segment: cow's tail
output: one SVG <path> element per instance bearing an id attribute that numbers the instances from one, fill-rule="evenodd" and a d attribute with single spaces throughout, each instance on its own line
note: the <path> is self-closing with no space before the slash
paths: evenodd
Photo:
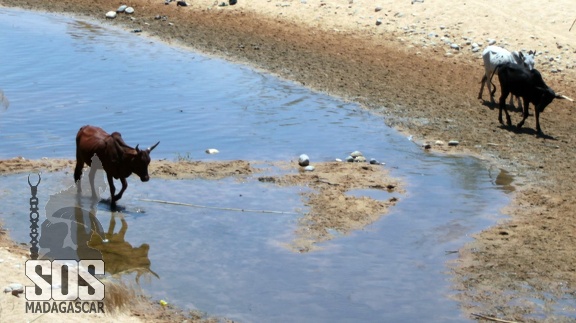
<path id="1" fill-rule="evenodd" d="M 491 77 L 489 79 L 490 83 L 493 78 L 494 74 L 498 73 L 496 72 L 505 64 L 498 64 L 494 69 L 491 75 L 489 76 Z"/>

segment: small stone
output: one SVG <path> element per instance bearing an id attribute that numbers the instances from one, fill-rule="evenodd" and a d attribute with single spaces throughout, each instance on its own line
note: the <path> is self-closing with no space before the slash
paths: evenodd
<path id="1" fill-rule="evenodd" d="M 307 166 L 303 169 L 306 171 L 314 171 L 315 169 L 315 167 L 310 165 L 308 166 Z"/>
<path id="2" fill-rule="evenodd" d="M 142 31 L 142 29 L 135 29 L 131 31 L 134 33 L 141 33 Z"/>
<path id="3" fill-rule="evenodd" d="M 228 6 L 228 4 L 224 2 L 221 2 L 219 5 L 219 6 L 224 7 L 224 6 Z"/>
<path id="4" fill-rule="evenodd" d="M 299 157 L 298 164 L 303 167 L 307 166 L 311 163 L 310 162 L 308 155 L 304 154 L 301 154 Z"/>
<path id="5" fill-rule="evenodd" d="M 383 8 L 379 6 L 378 5 L 375 9 L 375 12 L 378 12 L 382 10 Z"/>
<path id="6" fill-rule="evenodd" d="M 355 151 L 351 153 L 350 156 L 355 157 L 353 158 L 357 157 L 362 156 L 364 155 L 359 151 Z"/>
<path id="7" fill-rule="evenodd" d="M 459 141 L 453 140 L 452 140 L 448 142 L 448 145 L 451 146 L 455 146 L 459 145 Z"/>
<path id="8" fill-rule="evenodd" d="M 436 140 L 435 143 L 435 145 L 439 145 L 440 146 L 445 144 L 445 142 L 441 140 Z"/>
<path id="9" fill-rule="evenodd" d="M 233 5 L 237 4 L 237 0 L 229 0 L 229 5 Z"/>
<path id="10" fill-rule="evenodd" d="M 382 19 L 380 18 L 378 19 L 377 19 L 375 24 L 377 25 L 377 26 L 382 24 Z"/>
<path id="11" fill-rule="evenodd" d="M 431 146 L 428 142 L 427 144 L 423 144 L 422 147 L 427 150 L 432 148 L 431 147 Z"/>
<path id="12" fill-rule="evenodd" d="M 4 293 L 14 292 L 15 291 L 20 293 L 24 292 L 24 286 L 21 284 L 17 283 L 13 283 L 4 288 Z"/>
<path id="13" fill-rule="evenodd" d="M 180 0 L 176 2 L 177 6 L 182 6 L 184 7 L 189 5 L 184 1 Z"/>
<path id="14" fill-rule="evenodd" d="M 354 162 L 366 162 L 366 158 L 363 156 L 359 156 L 354 158 Z"/>
<path id="15" fill-rule="evenodd" d="M 125 11 L 127 7 L 127 5 L 121 5 L 116 11 L 117 13 L 121 13 Z"/>
<path id="16" fill-rule="evenodd" d="M 216 149 L 210 148 L 212 149 L 207 149 L 204 151 L 208 154 L 216 154 L 220 152 Z"/>
<path id="17" fill-rule="evenodd" d="M 372 158 L 369 160 L 370 165 L 371 164 L 379 164 L 379 163 L 376 159 Z"/>
<path id="18" fill-rule="evenodd" d="M 354 157 L 350 156 L 347 156 L 346 159 L 347 162 L 354 162 Z"/>
<path id="19" fill-rule="evenodd" d="M 338 158 L 336 158 L 335 161 L 338 162 L 342 162 L 342 159 Z"/>
<path id="20" fill-rule="evenodd" d="M 106 18 L 111 19 L 112 19 L 116 18 L 117 14 L 115 11 L 110 11 L 106 13 Z"/>
<path id="21" fill-rule="evenodd" d="M 460 46 L 458 44 L 454 43 L 453 42 L 450 46 L 451 48 L 456 50 L 460 50 Z"/>
<path id="22" fill-rule="evenodd" d="M 127 7 L 124 12 L 127 14 L 131 14 L 134 13 L 134 8 L 132 7 Z"/>

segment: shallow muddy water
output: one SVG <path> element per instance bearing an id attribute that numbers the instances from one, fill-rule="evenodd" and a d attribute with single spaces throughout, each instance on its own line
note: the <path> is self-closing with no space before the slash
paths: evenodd
<path id="1" fill-rule="evenodd" d="M 297 212 L 306 212 L 297 187 L 280 187 L 251 178 L 214 180 L 152 180 L 146 184 L 130 177 L 129 187 L 120 203 L 128 227 L 125 240 L 135 247 L 148 244 L 151 269 L 160 276 L 141 283 L 152 296 L 186 308 L 194 308 L 243 322 L 465 322 L 452 295 L 446 261 L 455 259 L 454 251 L 470 240 L 469 235 L 491 225 L 501 216 L 498 210 L 508 202 L 503 192 L 511 191 L 510 180 L 472 158 L 448 157 L 427 153 L 385 125 L 383 119 L 357 106 L 237 65 L 171 47 L 134 34 L 60 16 L 0 9 L 0 85 L 11 106 L 0 114 L 0 158 L 74 157 L 74 138 L 79 127 L 90 122 L 109 131 L 121 131 L 127 144 L 144 146 L 162 141 L 152 154 L 153 159 L 185 157 L 206 160 L 238 159 L 264 161 L 294 160 L 304 152 L 315 162 L 343 158 L 352 150 L 361 150 L 366 157 L 385 162 L 392 174 L 406 182 L 406 194 L 393 193 L 400 201 L 379 221 L 358 232 L 323 243 L 322 250 L 304 254 L 293 253 L 284 247 L 293 237 L 298 215 L 203 209 L 148 202 L 139 199 L 155 199 L 220 207 Z M 30 189 L 25 175 L 0 176 L 1 216 L 15 240 L 27 242 Z M 38 196 L 43 207 L 51 195 L 72 185 L 72 173 L 43 174 Z M 106 230 L 112 213 L 102 202 L 97 209 L 98 218 Z M 388 193 L 356 190 L 348 193 L 389 199 Z M 218 148 L 218 155 L 205 155 L 206 148 Z"/>

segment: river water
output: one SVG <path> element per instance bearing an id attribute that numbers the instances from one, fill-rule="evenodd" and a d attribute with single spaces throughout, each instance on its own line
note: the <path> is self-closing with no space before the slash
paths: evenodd
<path id="1" fill-rule="evenodd" d="M 424 151 L 385 124 L 383 117 L 369 112 L 355 105 L 242 66 L 173 47 L 126 31 L 68 17 L 0 8 L 0 87 L 10 102 L 9 108 L 0 113 L 0 158 L 19 156 L 34 159 L 45 157 L 75 158 L 74 137 L 80 125 L 95 124 L 111 132 L 120 130 L 127 144 L 145 146 L 161 141 L 151 158 L 211 160 L 289 161 L 306 152 L 315 162 L 343 158 L 354 149 L 385 163 L 392 175 L 406 182 L 406 194 L 394 194 L 400 201 L 386 216 L 363 230 L 323 243 L 321 250 L 304 254 L 294 253 L 282 246 L 291 241 L 298 215 L 247 213 L 141 202 L 140 197 L 228 207 L 286 211 L 305 210 L 297 187 L 281 188 L 249 178 L 242 180 L 152 180 L 146 184 L 130 177 L 130 185 L 121 202 L 128 228 L 125 238 L 132 246 L 149 245 L 150 268 L 158 275 L 140 283 L 156 299 L 164 299 L 173 304 L 244 322 L 467 322 L 454 299 L 446 262 L 457 258 L 452 252 L 471 240 L 470 236 L 501 218 L 499 210 L 508 200 L 504 193 L 511 185 L 496 185 L 499 172 L 472 158 L 442 156 Z M 26 175 L 0 176 L 1 205 L 0 216 L 16 241 L 28 242 L 29 189 Z M 42 207 L 53 194 L 73 185 L 71 172 L 43 173 L 38 195 Z M 100 205 L 97 217 L 106 228 L 112 213 Z M 207 147 L 221 150 L 216 156 L 203 153 Z"/>

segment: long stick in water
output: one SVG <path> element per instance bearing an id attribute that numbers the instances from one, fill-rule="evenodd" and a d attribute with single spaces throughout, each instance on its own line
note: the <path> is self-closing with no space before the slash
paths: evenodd
<path id="1" fill-rule="evenodd" d="M 139 199 L 138 200 L 142 201 L 159 203 L 166 204 L 184 206 L 200 208 L 215 209 L 219 210 L 234 211 L 241 212 L 262 213 L 285 214 L 299 215 L 301 213 L 289 212 L 280 211 L 264 210 L 256 210 L 236 208 L 216 207 L 199 205 L 195 204 L 186 203 L 169 201 L 153 199 Z"/>

